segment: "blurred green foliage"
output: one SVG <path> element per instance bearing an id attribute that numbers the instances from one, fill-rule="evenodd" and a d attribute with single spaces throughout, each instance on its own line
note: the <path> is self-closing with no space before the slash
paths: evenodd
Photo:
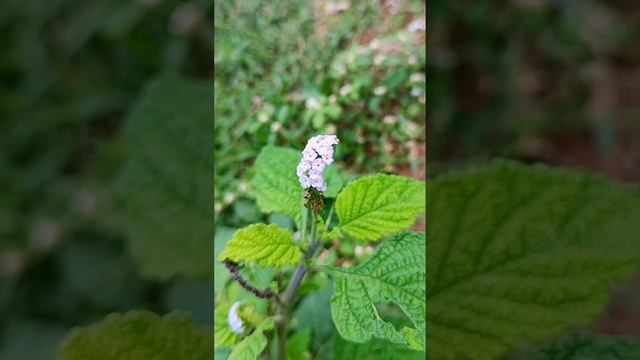
<path id="1" fill-rule="evenodd" d="M 419 175 L 424 173 L 424 164 L 418 151 L 424 147 L 425 87 L 424 73 L 426 62 L 423 30 L 407 29 L 411 21 L 424 19 L 424 4 L 419 1 L 411 1 L 390 7 L 367 1 L 350 1 L 314 2 L 288 0 L 275 2 L 247 1 L 216 1 L 214 6 L 215 124 L 215 187 L 216 225 L 243 226 L 255 215 L 255 207 L 251 206 L 249 181 L 252 176 L 251 166 L 261 148 L 269 144 L 302 149 L 308 138 L 317 133 L 336 133 L 342 143 L 336 148 L 339 167 L 353 172 L 382 171 Z"/>
<path id="2" fill-rule="evenodd" d="M 598 158 L 613 162 L 622 155 L 616 151 L 623 145 L 624 132 L 638 134 L 637 117 L 640 113 L 637 91 L 640 23 L 636 15 L 640 9 L 636 1 L 568 0 L 515 0 L 507 2 L 434 1 L 430 3 L 428 48 L 429 56 L 429 153 L 430 175 L 435 175 L 448 166 L 466 162 L 482 162 L 497 156 L 562 163 L 564 156 Z M 585 147 L 579 149 L 573 142 L 576 137 L 585 142 Z"/>
<path id="3" fill-rule="evenodd" d="M 102 0 L 82 2 L 67 0 L 28 2 L 9 0 L 2 2 L 0 21 L 3 48 L 0 54 L 0 79 L 0 194 L 0 359 L 51 359 L 59 341 L 69 327 L 97 322 L 110 312 L 144 308 L 162 313 L 174 309 L 192 310 L 200 323 L 211 323 L 210 288 L 206 283 L 175 280 L 160 283 L 143 280 L 124 243 L 123 219 L 117 204 L 118 194 L 114 179 L 121 167 L 124 151 L 120 138 L 125 116 L 148 80 L 160 73 L 179 73 L 201 78 L 210 76 L 212 52 L 212 3 L 208 1 Z"/>

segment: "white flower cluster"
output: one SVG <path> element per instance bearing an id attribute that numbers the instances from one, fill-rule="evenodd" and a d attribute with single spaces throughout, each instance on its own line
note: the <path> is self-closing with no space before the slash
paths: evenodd
<path id="1" fill-rule="evenodd" d="M 235 302 L 229 310 L 227 317 L 228 326 L 231 331 L 235 334 L 239 335 L 243 333 L 244 329 L 242 321 L 238 314 L 238 309 L 242 302 Z"/>
<path id="2" fill-rule="evenodd" d="M 312 187 L 321 192 L 326 191 L 327 185 L 324 181 L 322 174 L 326 166 L 330 165 L 333 161 L 333 146 L 339 143 L 338 138 L 334 135 L 320 135 L 310 138 L 303 152 L 301 160 L 297 168 L 297 174 L 301 186 L 306 189 Z"/>

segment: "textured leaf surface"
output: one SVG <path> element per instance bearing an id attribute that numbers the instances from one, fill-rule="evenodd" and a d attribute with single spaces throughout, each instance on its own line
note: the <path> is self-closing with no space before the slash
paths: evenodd
<path id="1" fill-rule="evenodd" d="M 427 333 L 428 353 L 435 359 L 471 358 L 476 359 L 494 359 L 507 351 L 518 341 L 536 341 L 559 334 L 567 328 L 586 325 L 604 307 L 611 282 L 627 277 L 638 265 L 640 251 L 636 229 L 639 222 L 640 198 L 636 190 L 619 187 L 597 178 L 569 171 L 538 166 L 530 167 L 511 162 L 499 161 L 479 169 L 452 173 L 428 183 L 427 213 L 430 214 L 427 237 Z"/>
<path id="2" fill-rule="evenodd" d="M 237 231 L 219 256 L 219 260 L 229 259 L 236 262 L 247 261 L 254 261 L 261 266 L 273 266 L 277 267 L 297 263 L 301 256 L 301 252 L 297 245 L 293 242 L 292 237 L 290 232 L 280 228 L 274 224 L 254 224 Z"/>
<path id="3" fill-rule="evenodd" d="M 252 334 L 246 337 L 236 345 L 234 347 L 228 359 L 231 360 L 256 360 L 267 344 L 267 338 L 264 336 L 263 331 L 273 328 L 273 322 L 270 320 L 265 320 L 262 324 L 257 327 Z"/>
<path id="4" fill-rule="evenodd" d="M 358 240 L 376 240 L 385 235 L 410 227 L 415 222 L 416 216 L 425 211 L 425 187 L 424 183 L 409 178 L 390 175 L 379 174 L 362 178 L 347 185 L 338 196 L 336 202 L 336 212 L 340 220 L 339 228 L 348 235 Z"/>
<path id="5" fill-rule="evenodd" d="M 404 311 L 420 334 L 420 343 L 424 348 L 425 304 L 425 237 L 423 233 L 404 232 L 397 235 L 381 244 L 374 254 L 368 261 L 350 269 L 336 268 L 326 268 L 334 279 L 334 293 L 331 300 L 331 313 L 336 328 L 342 337 L 353 342 L 364 342 L 373 337 L 384 339 L 396 343 L 408 345 L 406 338 L 389 323 L 379 318 L 375 308 L 376 302 L 391 301 Z"/>
<path id="6" fill-rule="evenodd" d="M 213 349 L 210 329 L 197 327 L 189 317 L 183 314 L 174 313 L 161 317 L 149 312 L 143 311 L 124 314 L 113 314 L 108 316 L 101 322 L 86 328 L 73 329 L 61 346 L 57 360 L 135 360 L 144 359 L 167 360 L 210 360 Z"/>
<path id="7" fill-rule="evenodd" d="M 131 252 L 145 275 L 165 279 L 177 274 L 208 279 L 211 271 L 211 255 L 213 251 L 212 191 L 211 178 L 212 159 L 211 150 L 211 110 L 212 88 L 208 82 L 196 82 L 178 78 L 166 77 L 152 83 L 130 116 L 126 125 L 125 136 L 128 148 L 128 158 L 122 177 L 124 188 L 125 214 L 128 227 Z"/>
<path id="8" fill-rule="evenodd" d="M 283 214 L 295 219 L 299 224 L 303 190 L 298 181 L 296 169 L 301 157 L 301 151 L 289 148 L 268 146 L 263 148 L 255 163 L 256 173 L 253 180 L 253 185 L 257 203 L 262 212 L 269 213 L 274 212 Z M 324 197 L 335 197 L 342 186 L 342 179 L 333 166 L 329 166 L 324 173 L 328 187 Z"/>
<path id="9" fill-rule="evenodd" d="M 376 360 L 424 360 L 426 355 L 425 352 L 408 349 L 404 348 L 400 348 L 382 340 L 372 340 L 365 343 L 356 343 L 350 342 L 336 335 L 333 341 L 333 360 L 375 359 Z"/>
<path id="10" fill-rule="evenodd" d="M 236 335 L 229 329 L 227 321 L 227 317 L 231 304 L 227 303 L 219 303 L 215 305 L 214 318 L 214 340 L 215 348 L 222 348 L 231 346 L 237 343 L 240 339 L 240 337 Z"/>
<path id="11" fill-rule="evenodd" d="M 593 335 L 583 334 L 571 337 L 546 346 L 540 351 L 531 357 L 530 360 L 629 360 L 640 359 L 640 338 L 600 337 Z"/>

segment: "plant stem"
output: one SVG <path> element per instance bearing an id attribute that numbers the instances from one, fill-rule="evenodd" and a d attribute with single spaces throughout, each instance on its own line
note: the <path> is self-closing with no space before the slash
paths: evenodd
<path id="1" fill-rule="evenodd" d="M 278 346 L 277 349 L 277 360 L 286 360 L 286 347 L 288 324 L 289 310 L 295 299 L 296 293 L 307 270 L 304 263 L 313 256 L 321 242 L 317 239 L 315 214 L 312 215 L 311 232 L 311 243 L 307 251 L 302 258 L 297 264 L 290 282 L 282 297 L 280 306 L 279 317 L 279 321 L 277 327 Z"/>

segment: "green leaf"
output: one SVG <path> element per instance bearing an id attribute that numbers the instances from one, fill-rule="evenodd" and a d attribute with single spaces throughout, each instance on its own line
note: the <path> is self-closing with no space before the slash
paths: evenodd
<path id="1" fill-rule="evenodd" d="M 640 359 L 640 338 L 608 337 L 600 337 L 589 334 L 579 334 L 546 346 L 541 350 L 532 356 L 529 360 L 625 360 Z"/>
<path id="2" fill-rule="evenodd" d="M 197 327 L 187 315 L 179 313 L 173 313 L 160 317 L 150 312 L 144 311 L 137 311 L 124 314 L 116 314 L 108 315 L 103 321 L 86 328 L 77 328 L 72 330 L 61 346 L 57 358 L 59 360 L 123 360 L 146 359 L 169 360 L 209 360 L 214 350 L 212 342 L 210 329 Z"/>
<path id="3" fill-rule="evenodd" d="M 355 181 L 346 186 L 339 194 L 336 201 L 336 211 L 340 221 L 339 229 L 348 235 L 358 240 L 377 240 L 383 236 L 411 226 L 415 222 L 416 216 L 423 212 L 425 208 L 425 184 L 409 178 L 390 175 L 378 174 L 372 176 L 368 176 Z"/>
<path id="4" fill-rule="evenodd" d="M 227 317 L 231 304 L 227 303 L 219 303 L 215 305 L 214 318 L 214 339 L 215 349 L 220 348 L 232 346 L 238 342 L 241 339 L 229 329 L 227 321 Z"/>
<path id="5" fill-rule="evenodd" d="M 256 360 L 267 344 L 267 338 L 264 336 L 263 331 L 273 328 L 273 320 L 268 319 L 258 326 L 252 334 L 246 337 L 235 346 L 233 348 L 228 360 Z"/>
<path id="6" fill-rule="evenodd" d="M 210 277 L 213 227 L 211 204 L 212 199 L 211 172 L 212 165 L 211 148 L 211 110 L 212 88 L 210 83 L 193 81 L 174 77 L 165 77 L 152 82 L 128 119 L 124 133 L 129 150 L 126 165 L 122 173 L 123 195 L 131 251 L 141 270 L 147 276 L 165 279 L 178 274 L 205 279 Z"/>
<path id="7" fill-rule="evenodd" d="M 261 266 L 272 266 L 279 267 L 291 264 L 296 264 L 300 259 L 302 254 L 299 248 L 293 241 L 290 232 L 280 228 L 274 224 L 254 224 L 237 231 L 219 256 L 220 261 L 229 259 L 235 262 L 250 261 L 254 261 Z"/>
<path id="8" fill-rule="evenodd" d="M 324 268 L 334 277 L 334 293 L 331 300 L 331 313 L 336 328 L 342 337 L 352 342 L 364 342 L 374 337 L 400 344 L 408 345 L 407 339 L 391 324 L 380 318 L 375 308 L 376 302 L 391 301 L 404 311 L 420 335 L 420 344 L 424 348 L 425 304 L 425 237 L 423 233 L 403 232 L 382 243 L 369 260 L 351 269 L 337 268 Z"/>
<path id="9" fill-rule="evenodd" d="M 400 348 L 390 343 L 380 340 L 375 339 L 364 343 L 356 343 L 347 341 L 336 334 L 333 340 L 333 360 L 373 359 L 378 360 L 423 360 L 427 357 L 424 351 L 416 351 L 404 348 Z"/>
<path id="10" fill-rule="evenodd" d="M 428 183 L 427 213 L 432 215 L 428 224 L 427 263 L 427 302 L 428 306 L 427 331 L 429 357 L 446 360 L 455 358 L 496 359 L 520 341 L 538 341 L 561 333 L 569 327 L 585 326 L 604 308 L 611 283 L 628 277 L 636 268 L 640 260 L 640 244 L 637 233 L 637 225 L 640 221 L 640 193 L 636 190 L 617 186 L 595 177 L 569 171 L 538 166 L 530 167 L 511 162 L 497 161 L 488 166 L 468 171 L 451 173 Z"/>
<path id="11" fill-rule="evenodd" d="M 302 198 L 303 190 L 299 183 L 296 173 L 296 168 L 300 160 L 302 149 L 298 150 L 287 148 L 268 146 L 263 148 L 255 163 L 256 173 L 252 181 L 254 193 L 259 208 L 266 213 L 276 212 L 289 216 L 299 224 L 301 219 Z M 336 195 L 342 186 L 342 180 L 332 165 L 325 170 L 325 179 L 328 188 L 324 195 L 329 198 Z"/>
<path id="12" fill-rule="evenodd" d="M 306 355 L 309 346 L 311 333 L 311 328 L 305 328 L 305 329 L 296 333 L 289 338 L 286 345 L 286 352 L 288 360 L 306 360 L 310 358 Z"/>

